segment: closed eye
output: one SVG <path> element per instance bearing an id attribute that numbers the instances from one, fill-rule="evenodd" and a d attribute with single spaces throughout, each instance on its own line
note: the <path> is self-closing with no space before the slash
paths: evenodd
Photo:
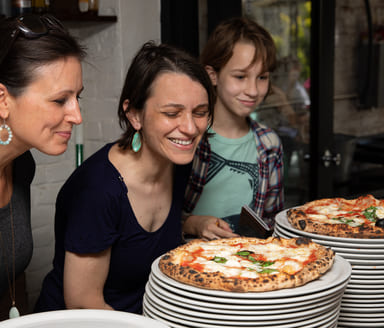
<path id="1" fill-rule="evenodd" d="M 166 111 L 167 112 L 163 112 L 164 115 L 168 117 L 177 117 L 179 112 L 178 111 L 174 111 L 170 112 Z"/>
<path id="2" fill-rule="evenodd" d="M 57 99 L 52 102 L 54 102 L 62 106 L 63 105 L 66 103 L 67 99 L 65 98 L 59 98 L 61 99 Z"/>
<path id="3" fill-rule="evenodd" d="M 208 115 L 208 111 L 198 111 L 200 112 L 195 112 L 194 115 L 198 117 L 204 117 Z"/>

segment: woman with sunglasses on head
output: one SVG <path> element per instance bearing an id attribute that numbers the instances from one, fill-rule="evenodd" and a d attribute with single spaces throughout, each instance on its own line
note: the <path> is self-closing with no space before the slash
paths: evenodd
<path id="1" fill-rule="evenodd" d="M 41 16 L 30 15 L 17 18 L 0 19 L 0 298 L 2 298 L 0 310 L 0 320 L 7 318 L 9 309 L 13 306 L 9 315 L 18 316 L 17 304 L 22 304 L 20 297 L 19 280 L 23 278 L 22 274 L 30 261 L 33 249 L 30 216 L 30 186 L 35 170 L 35 163 L 29 150 L 34 148 L 48 155 L 59 155 L 65 151 L 71 135 L 73 125 L 82 123 L 78 101 L 79 94 L 83 88 L 81 62 L 85 54 L 83 49 L 55 18 L 49 15 Z"/>
<path id="2" fill-rule="evenodd" d="M 275 132 L 251 119 L 250 115 L 268 94 L 270 87 L 270 73 L 274 70 L 276 62 L 276 49 L 269 32 L 255 22 L 246 18 L 238 17 L 221 22 L 212 33 L 200 57 L 201 62 L 209 74 L 216 91 L 217 96 L 214 113 L 215 120 L 210 131 L 212 136 L 203 139 L 196 152 L 193 164 L 193 169 L 187 189 L 184 210 L 184 233 L 210 239 L 236 236 L 236 234 L 245 234 L 239 228 L 238 224 L 242 206 L 247 204 L 271 227 L 274 223 L 274 215 L 283 208 L 283 157 L 281 141 Z"/>
<path id="3" fill-rule="evenodd" d="M 55 229 L 56 244 L 53 270 L 45 278 L 41 294 L 36 306 L 36 312 L 69 308 L 112 309 L 142 314 L 142 298 L 153 260 L 182 243 L 181 222 L 181 210 L 184 192 L 190 169 L 190 164 L 198 144 L 212 119 L 214 101 L 212 86 L 208 75 L 202 66 L 187 54 L 173 47 L 150 42 L 143 45 L 131 63 L 120 98 L 118 114 L 123 133 L 120 139 L 105 146 L 89 158 L 72 174 L 59 193 L 56 206 Z"/>

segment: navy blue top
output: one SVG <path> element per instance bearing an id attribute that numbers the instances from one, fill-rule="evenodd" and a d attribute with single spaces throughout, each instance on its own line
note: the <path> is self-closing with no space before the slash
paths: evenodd
<path id="1" fill-rule="evenodd" d="M 98 253 L 112 246 L 109 272 L 104 289 L 104 297 L 107 304 L 118 310 L 136 313 L 142 313 L 142 299 L 146 282 L 150 273 L 152 261 L 164 253 L 180 245 L 182 240 L 181 229 L 181 206 L 188 175 L 188 166 L 175 166 L 173 193 L 173 198 L 171 208 L 167 218 L 161 228 L 154 232 L 148 232 L 141 227 L 136 218 L 127 196 L 127 188 L 122 178 L 117 170 L 108 159 L 108 153 L 113 144 L 106 145 L 83 163 L 70 177 L 59 192 L 56 205 L 55 226 L 55 255 L 53 263 L 54 268 L 45 278 L 40 296 L 35 308 L 36 312 L 54 310 L 65 309 L 63 294 L 63 272 L 65 251 L 69 251 L 77 254 Z"/>

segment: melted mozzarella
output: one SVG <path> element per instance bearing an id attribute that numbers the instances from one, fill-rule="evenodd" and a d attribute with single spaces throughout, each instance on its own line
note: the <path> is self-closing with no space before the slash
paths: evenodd
<path id="1" fill-rule="evenodd" d="M 378 206 L 376 212 L 376 216 L 377 214 L 378 218 L 384 218 L 384 207 L 380 206 Z"/>
<path id="2" fill-rule="evenodd" d="M 263 270 L 271 270 L 268 274 L 275 274 L 281 271 L 286 272 L 290 274 L 301 270 L 303 262 L 307 261 L 311 253 L 311 248 L 286 248 L 273 243 L 254 245 L 248 245 L 247 250 L 257 255 L 261 255 L 263 259 L 268 262 L 275 262 L 271 264 L 263 266 L 260 262 L 256 261 L 253 262 L 235 254 L 243 249 L 240 244 L 236 246 L 222 245 L 216 246 L 211 244 L 201 243 L 200 245 L 203 250 L 202 254 L 195 259 L 194 262 L 203 265 L 206 272 L 219 272 L 228 277 L 238 276 L 250 278 L 255 278 L 259 276 Z M 212 260 L 216 257 L 221 257 L 225 259 L 225 263 L 218 263 Z"/>

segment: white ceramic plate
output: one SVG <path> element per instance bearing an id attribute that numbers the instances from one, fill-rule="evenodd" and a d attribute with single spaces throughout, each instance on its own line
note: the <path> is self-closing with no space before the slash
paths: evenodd
<path id="1" fill-rule="evenodd" d="M 383 286 L 378 288 L 384 288 L 384 280 L 366 279 L 350 279 L 349 283 L 350 283 L 352 287 L 357 284 L 364 285 L 374 285 L 372 286 L 378 285 Z M 372 287 L 367 287 L 370 288 Z"/>
<path id="2" fill-rule="evenodd" d="M 356 310 L 355 308 L 351 308 L 343 306 L 342 305 L 341 309 L 343 312 L 343 317 L 367 318 L 380 318 L 384 319 L 384 314 L 381 310 L 377 308 L 369 309 L 360 309 Z M 371 311 L 366 311 L 369 310 Z"/>
<path id="3" fill-rule="evenodd" d="M 365 326 L 365 323 L 375 323 L 379 326 L 376 327 L 382 327 L 383 321 L 383 317 L 375 317 L 371 315 L 373 314 L 369 314 L 365 316 L 362 314 L 359 315 L 361 316 L 352 317 L 348 315 L 344 315 L 344 313 L 340 313 L 339 320 L 341 320 L 347 322 L 358 322 L 364 326 Z"/>
<path id="4" fill-rule="evenodd" d="M 383 323 L 381 322 L 375 322 L 371 323 L 365 322 L 363 326 L 362 323 L 356 322 L 348 322 L 341 319 L 343 318 L 339 318 L 337 327 L 340 328 L 355 327 L 360 328 L 365 327 L 365 328 L 369 327 L 373 327 L 378 328 Z"/>
<path id="5" fill-rule="evenodd" d="M 180 295 L 164 288 L 161 286 L 162 282 L 160 281 L 156 281 L 156 278 L 151 275 L 148 282 L 149 287 L 153 294 L 162 299 L 171 302 L 173 301 L 173 304 L 181 304 L 186 307 L 194 309 L 202 309 L 207 312 L 222 313 L 230 313 L 235 314 L 239 312 L 246 312 L 253 313 L 256 311 L 257 313 L 262 312 L 266 314 L 273 313 L 285 313 L 295 311 L 299 308 L 311 307 L 318 303 L 341 297 L 344 292 L 344 288 L 335 287 L 325 293 L 321 297 L 318 293 L 316 298 L 308 298 L 299 302 L 297 299 L 291 299 L 285 303 L 278 303 L 274 304 L 270 302 L 258 301 L 258 303 L 252 304 L 223 303 L 211 301 L 212 297 L 208 299 L 202 295 L 201 299 L 197 299 L 189 298 L 188 295 Z M 169 287 L 165 285 L 166 288 Z"/>
<path id="6" fill-rule="evenodd" d="M 287 213 L 288 209 L 281 212 L 276 215 L 275 220 L 280 225 L 298 235 L 321 240 L 327 240 L 331 241 L 348 243 L 357 244 L 367 244 L 378 245 L 377 248 L 384 248 L 384 239 L 374 239 L 352 238 L 348 238 L 336 237 L 305 232 L 292 227 L 287 218 L 286 211 Z"/>
<path id="7" fill-rule="evenodd" d="M 362 280 L 366 281 L 367 280 L 371 280 L 374 282 L 384 283 L 384 272 L 383 275 L 373 275 L 364 273 L 362 274 L 355 273 L 353 269 L 352 275 L 351 277 L 355 280 Z"/>
<path id="8" fill-rule="evenodd" d="M 349 288 L 354 288 L 373 289 L 383 289 L 384 291 L 384 284 L 383 284 L 384 281 L 381 281 L 382 283 L 379 281 L 371 280 L 359 280 L 351 279 L 349 282 Z"/>
<path id="9" fill-rule="evenodd" d="M 364 305 L 380 303 L 384 304 L 384 295 L 376 295 L 372 299 L 372 295 L 363 295 L 349 294 L 345 294 L 345 292 L 342 298 L 342 302 L 346 302 L 360 304 L 366 304 Z"/>
<path id="10" fill-rule="evenodd" d="M 384 268 L 384 260 L 373 260 L 375 259 L 366 260 L 362 258 L 358 258 L 358 259 L 342 256 L 344 258 L 352 265 L 358 266 L 362 266 L 378 268 Z"/>
<path id="11" fill-rule="evenodd" d="M 333 265 L 329 271 L 318 279 L 310 282 L 302 286 L 294 288 L 290 288 L 267 292 L 261 292 L 257 293 L 253 292 L 245 293 L 239 293 L 205 289 L 185 284 L 170 278 L 160 271 L 158 264 L 160 257 L 155 260 L 152 264 L 151 271 L 152 275 L 165 283 L 174 287 L 180 290 L 184 293 L 187 291 L 196 295 L 192 298 L 199 298 L 203 295 L 214 296 L 215 298 L 230 299 L 231 303 L 235 299 L 242 299 L 247 302 L 250 300 L 264 299 L 274 299 L 278 302 L 283 303 L 287 301 L 283 298 L 290 297 L 296 297 L 302 295 L 315 294 L 328 289 L 342 284 L 350 278 L 352 270 L 350 264 L 340 256 L 336 255 Z"/>
<path id="12" fill-rule="evenodd" d="M 351 264 L 353 269 L 356 270 L 370 271 L 373 274 L 381 274 L 378 272 L 384 272 L 384 266 L 380 265 L 369 265 Z"/>
<path id="13" fill-rule="evenodd" d="M 383 306 L 383 303 L 372 303 L 374 302 L 366 303 L 360 303 L 348 302 L 343 300 L 341 304 L 342 308 L 346 309 L 350 309 L 351 311 L 360 312 L 372 312 L 370 311 L 376 312 L 382 310 Z"/>
<path id="14" fill-rule="evenodd" d="M 348 301 L 357 300 L 361 300 L 361 302 L 365 302 L 367 303 L 372 302 L 374 303 L 383 302 L 384 305 L 384 294 L 373 294 L 371 293 L 367 294 L 363 293 L 360 291 L 353 291 L 349 292 L 345 292 L 343 296 L 343 300 Z"/>
<path id="15" fill-rule="evenodd" d="M 352 265 L 352 275 L 359 275 L 364 276 L 367 278 L 365 279 L 370 279 L 369 276 L 376 276 L 381 275 L 379 276 L 384 277 L 384 270 L 379 270 L 373 267 L 370 267 L 366 269 L 360 269 L 359 266 Z"/>
<path id="16" fill-rule="evenodd" d="M 367 287 L 371 286 L 372 287 L 371 285 L 351 285 L 350 282 L 345 290 L 345 293 L 348 294 L 365 295 L 369 295 L 384 294 L 384 289 L 382 288 L 372 288 L 368 289 Z"/>
<path id="17" fill-rule="evenodd" d="M 125 312 L 105 310 L 88 310 L 67 310 L 46 312 L 27 315 L 1 322 L 0 325 L 3 328 L 74 328 L 99 328 L 103 327 L 114 328 L 165 328 L 169 326 L 144 316 Z"/>

